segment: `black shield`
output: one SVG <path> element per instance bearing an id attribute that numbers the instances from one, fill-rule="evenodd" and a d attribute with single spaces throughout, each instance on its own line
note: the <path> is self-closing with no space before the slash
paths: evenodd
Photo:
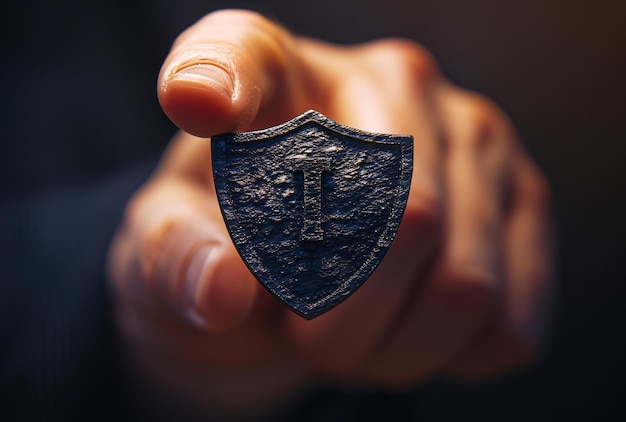
<path id="1" fill-rule="evenodd" d="M 368 278 L 383 258 L 397 231 L 408 198 L 413 162 L 413 137 L 373 134 L 343 126 L 314 111 L 310 111 L 281 125 L 261 131 L 220 135 L 212 138 L 213 170 L 217 194 L 225 221 L 233 241 L 245 263 L 265 288 L 286 305 L 305 318 L 310 319 L 330 309 L 348 297 Z"/>

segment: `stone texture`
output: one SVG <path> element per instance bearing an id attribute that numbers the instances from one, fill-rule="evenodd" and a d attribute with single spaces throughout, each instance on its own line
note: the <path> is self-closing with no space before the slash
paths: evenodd
<path id="1" fill-rule="evenodd" d="M 380 262 L 396 234 L 407 201 L 412 171 L 413 137 L 368 133 L 343 126 L 314 111 L 310 111 L 284 124 L 261 131 L 223 134 L 212 138 L 212 155 L 215 184 L 223 215 L 233 241 L 244 261 L 255 276 L 274 296 L 303 317 L 310 319 L 332 308 L 353 293 L 371 274 Z"/>

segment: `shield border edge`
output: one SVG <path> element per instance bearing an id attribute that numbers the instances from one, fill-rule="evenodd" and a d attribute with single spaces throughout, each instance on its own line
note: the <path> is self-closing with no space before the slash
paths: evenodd
<path id="1" fill-rule="evenodd" d="M 232 204 L 225 179 L 223 175 L 226 162 L 226 146 L 227 142 L 242 143 L 250 142 L 255 143 L 286 134 L 310 122 L 314 122 L 329 130 L 348 137 L 371 143 L 399 145 L 401 149 L 401 162 L 399 190 L 393 205 L 391 214 L 386 226 L 384 234 L 379 237 L 377 244 L 381 254 L 379 261 L 369 272 L 370 276 L 382 261 L 396 235 L 404 213 L 408 199 L 413 171 L 413 135 L 393 135 L 369 132 L 343 125 L 314 110 L 310 110 L 284 123 L 264 129 L 246 132 L 220 134 L 211 138 L 211 150 L 214 182 L 222 216 L 225 221 L 235 221 L 234 214 L 230 209 L 226 210 L 222 204 Z M 252 274 L 267 291 L 284 305 L 305 319 L 310 320 L 335 307 L 361 287 L 368 277 L 364 277 L 362 281 L 351 291 L 346 295 L 346 289 L 357 276 L 362 277 L 363 269 L 373 258 L 369 258 L 358 270 L 337 289 L 312 304 L 302 303 L 309 311 L 307 313 L 286 302 L 257 276 L 258 271 L 251 267 L 234 239 L 229 224 L 225 224 L 226 228 L 237 251 Z M 336 301 L 330 306 L 321 306 L 332 299 Z M 336 299 L 337 296 L 345 296 L 341 299 Z"/>

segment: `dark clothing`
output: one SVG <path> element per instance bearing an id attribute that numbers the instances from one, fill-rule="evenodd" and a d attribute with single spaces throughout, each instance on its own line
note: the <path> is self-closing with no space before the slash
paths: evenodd
<path id="1" fill-rule="evenodd" d="M 147 179 L 174 130 L 156 103 L 156 75 L 175 36 L 208 11 L 234 3 L 218 1 L 30 1 L 2 7 L 2 138 L 0 148 L 0 420 L 111 420 L 131 417 L 119 361 L 104 273 L 107 248 L 129 197 Z M 625 197 L 623 100 L 626 96 L 626 49 L 624 11 L 619 2 L 560 2 L 436 1 L 335 2 L 285 2 L 268 0 L 253 2 L 251 6 L 286 24 L 292 31 L 338 42 L 359 42 L 383 36 L 406 36 L 427 44 L 453 81 L 494 97 L 511 115 L 533 155 L 546 170 L 555 187 L 561 237 L 562 297 L 553 339 L 542 363 L 526 373 L 475 386 L 437 382 L 420 391 L 403 394 L 324 391 L 296 411 L 301 420 L 604 420 L 624 412 L 619 404 L 625 390 L 624 375 L 624 272 L 621 264 Z"/>

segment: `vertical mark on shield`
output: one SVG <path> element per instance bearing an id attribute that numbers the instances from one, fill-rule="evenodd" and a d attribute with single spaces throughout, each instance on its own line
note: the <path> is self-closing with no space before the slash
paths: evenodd
<path id="1" fill-rule="evenodd" d="M 303 220 L 303 225 L 301 233 L 301 241 L 323 241 L 324 237 L 324 233 L 321 227 L 322 213 L 322 197 L 321 193 L 322 187 L 322 173 L 325 171 L 330 171 L 330 159 L 324 158 L 294 157 L 291 159 L 292 169 L 295 172 L 299 171 L 303 172 L 304 186 L 303 205 L 304 213 Z"/>

